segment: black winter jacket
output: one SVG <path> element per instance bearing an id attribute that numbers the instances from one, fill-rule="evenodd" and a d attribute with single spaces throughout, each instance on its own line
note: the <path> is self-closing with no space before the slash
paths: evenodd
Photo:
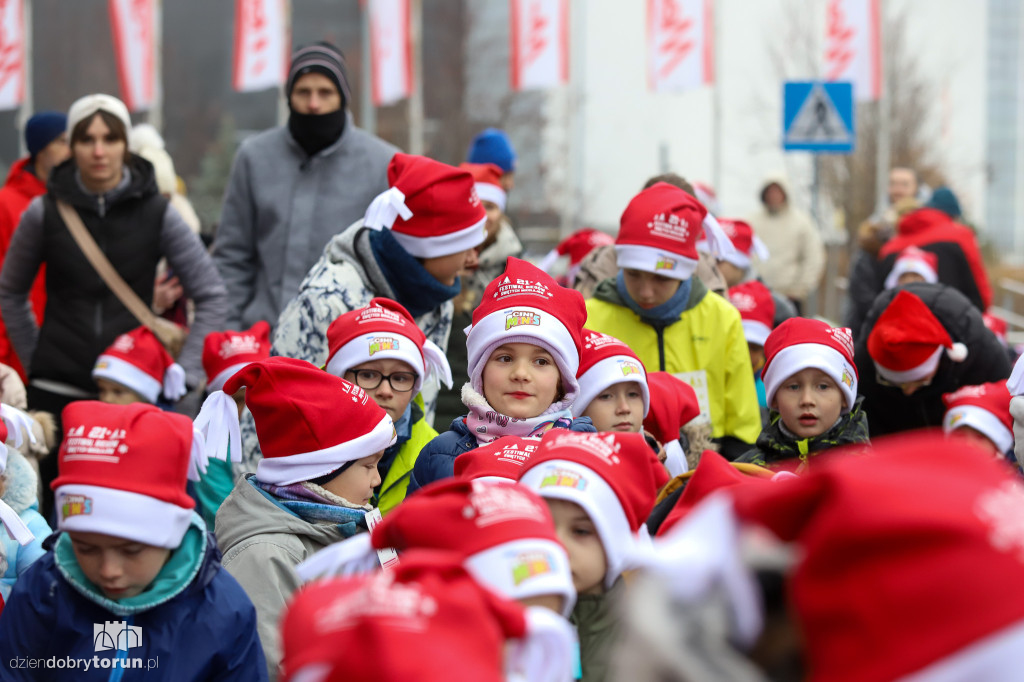
<path id="1" fill-rule="evenodd" d="M 941 426 L 945 410 L 940 396 L 964 386 L 1006 379 L 1011 370 L 1006 352 L 992 332 L 985 327 L 980 311 L 969 299 L 951 286 L 916 282 L 884 292 L 876 298 L 859 333 L 856 337 L 855 362 L 859 375 L 859 393 L 864 397 L 863 408 L 870 416 L 871 436 L 875 437 L 918 428 Z M 946 354 L 942 355 L 935 375 L 930 384 L 905 397 L 899 387 L 882 385 L 877 382 L 875 366 L 867 349 L 867 340 L 881 314 L 902 288 L 921 298 L 955 342 L 963 343 L 968 348 L 968 357 L 962 362 L 953 362 Z"/>

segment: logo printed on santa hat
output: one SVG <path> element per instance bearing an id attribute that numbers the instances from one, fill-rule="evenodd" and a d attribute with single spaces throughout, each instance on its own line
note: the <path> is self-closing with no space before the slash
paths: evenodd
<path id="1" fill-rule="evenodd" d="M 553 294 L 549 288 L 545 283 L 528 279 L 518 278 L 514 280 L 510 277 L 506 275 L 499 284 L 493 296 L 493 300 L 499 301 L 512 296 L 527 295 L 536 295 L 546 300 L 551 298 Z"/>
<path id="2" fill-rule="evenodd" d="M 256 335 L 250 334 L 232 336 L 222 342 L 218 354 L 220 358 L 227 359 L 239 355 L 260 354 L 262 345 Z"/>
<path id="3" fill-rule="evenodd" d="M 476 527 L 482 528 L 498 523 L 503 523 L 512 520 L 525 520 L 543 522 L 546 518 L 546 509 L 539 506 L 535 500 L 514 487 L 508 486 L 492 486 L 473 481 L 473 490 L 469 496 L 470 506 L 463 512 L 467 519 L 474 518 Z"/>
<path id="4" fill-rule="evenodd" d="M 507 331 L 514 328 L 524 326 L 541 326 L 541 315 L 530 311 L 514 311 L 506 314 L 505 329 Z"/>
<path id="5" fill-rule="evenodd" d="M 689 236 L 689 222 L 683 218 L 675 214 L 658 213 L 646 224 L 653 231 L 654 235 L 671 239 L 681 242 L 685 242 Z"/>
<path id="6" fill-rule="evenodd" d="M 80 495 L 65 495 L 61 507 L 62 517 L 65 519 L 75 516 L 86 515 L 91 515 L 93 510 L 93 501 L 91 497 Z"/>
<path id="7" fill-rule="evenodd" d="M 631 360 L 619 360 L 618 363 L 624 377 L 627 377 L 633 375 L 643 375 L 644 373 L 639 364 Z"/>
<path id="8" fill-rule="evenodd" d="M 134 339 L 128 334 L 122 334 L 117 337 L 112 345 L 113 349 L 123 353 L 130 353 L 135 347 Z"/>
<path id="9" fill-rule="evenodd" d="M 550 487 L 562 487 L 576 489 L 582 491 L 586 491 L 588 484 L 587 479 L 578 472 L 561 468 L 553 468 L 540 482 L 539 487 L 542 489 Z"/>
<path id="10" fill-rule="evenodd" d="M 126 431 L 122 429 L 113 429 L 102 426 L 93 426 L 85 436 L 84 425 L 68 428 L 63 447 L 65 454 L 64 461 L 88 460 L 102 461 L 117 464 L 120 460 L 120 456 L 126 454 L 129 450 L 128 444 L 122 442 L 126 436 Z"/>
<path id="11" fill-rule="evenodd" d="M 729 301 L 741 312 L 750 312 L 756 310 L 757 304 L 753 296 L 743 291 L 737 291 L 735 292 L 729 291 Z"/>
<path id="12" fill-rule="evenodd" d="M 548 552 L 541 550 L 515 554 L 511 562 L 512 568 L 512 581 L 514 586 L 519 586 L 527 581 L 553 572 L 553 559 Z"/>
<path id="13" fill-rule="evenodd" d="M 550 449 L 565 447 L 571 447 L 587 451 L 591 454 L 602 459 L 604 463 L 612 466 L 620 464 L 619 454 L 622 445 L 610 434 L 572 432 L 567 430 L 563 433 L 559 432 L 550 437 L 549 444 Z"/>
<path id="14" fill-rule="evenodd" d="M 835 342 L 841 345 L 847 354 L 852 357 L 854 354 L 854 345 L 850 328 L 841 328 L 831 327 L 825 331 L 835 340 Z"/>
<path id="15" fill-rule="evenodd" d="M 589 349 L 599 349 L 612 344 L 618 345 L 622 343 L 619 339 L 610 335 L 590 330 L 585 330 L 584 344 L 584 348 Z"/>
<path id="16" fill-rule="evenodd" d="M 366 617 L 378 618 L 383 617 L 399 619 L 410 629 L 425 630 L 428 624 L 425 620 L 437 612 L 437 604 L 433 597 L 423 593 L 415 583 L 394 583 L 391 573 L 382 573 L 371 579 L 364 589 L 352 592 L 344 599 L 340 599 L 319 613 L 315 622 L 316 630 L 320 633 L 330 632 L 352 626 L 359 618 Z"/>
<path id="17" fill-rule="evenodd" d="M 655 271 L 666 270 L 671 270 L 676 267 L 677 263 L 675 259 L 665 256 L 660 256 L 655 264 Z"/>
<path id="18" fill-rule="evenodd" d="M 377 337 L 368 337 L 369 345 L 368 352 L 371 357 L 377 353 L 387 351 L 399 350 L 400 343 L 398 339 L 393 337 L 379 336 Z"/>

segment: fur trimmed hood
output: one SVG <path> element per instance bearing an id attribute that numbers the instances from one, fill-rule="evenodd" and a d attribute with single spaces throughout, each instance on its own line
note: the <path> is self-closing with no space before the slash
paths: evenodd
<path id="1" fill-rule="evenodd" d="M 38 506 L 37 490 L 38 486 L 38 477 L 35 470 L 21 453 L 13 448 L 9 448 L 7 467 L 3 475 L 5 487 L 2 499 L 19 514 L 34 506 Z"/>

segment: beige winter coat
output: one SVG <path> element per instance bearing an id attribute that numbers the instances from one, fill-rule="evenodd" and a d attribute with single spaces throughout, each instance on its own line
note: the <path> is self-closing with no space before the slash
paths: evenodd
<path id="1" fill-rule="evenodd" d="M 802 301 L 820 282 L 825 267 L 825 250 L 819 232 L 808 215 L 792 206 L 792 196 L 784 177 L 767 178 L 762 185 L 762 191 L 771 184 L 778 184 L 784 191 L 789 201 L 781 211 L 772 215 L 763 207 L 747 219 L 755 233 L 765 244 L 770 252 L 770 259 L 757 263 L 757 270 L 769 287 L 775 291 L 795 300 Z"/>

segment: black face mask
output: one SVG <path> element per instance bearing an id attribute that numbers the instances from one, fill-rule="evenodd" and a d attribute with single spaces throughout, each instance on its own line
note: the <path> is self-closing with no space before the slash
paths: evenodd
<path id="1" fill-rule="evenodd" d="M 343 133 L 346 122 L 346 109 L 342 107 L 337 110 L 326 114 L 302 114 L 292 110 L 289 115 L 288 126 L 289 132 L 302 149 L 311 156 L 331 145 L 337 141 Z"/>

